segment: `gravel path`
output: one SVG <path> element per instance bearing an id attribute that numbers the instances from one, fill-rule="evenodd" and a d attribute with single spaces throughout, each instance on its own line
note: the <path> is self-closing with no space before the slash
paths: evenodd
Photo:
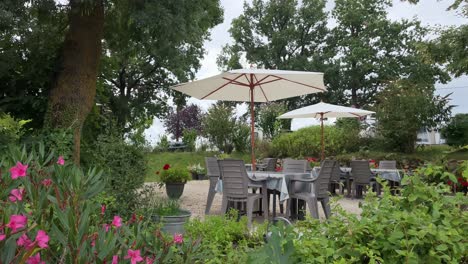
<path id="1" fill-rule="evenodd" d="M 197 217 L 203 219 L 205 215 L 204 213 L 206 205 L 207 196 L 208 192 L 209 182 L 208 180 L 203 180 L 201 181 L 189 181 L 186 185 L 182 197 L 180 198 L 181 206 L 182 208 L 187 209 L 192 212 L 192 217 Z M 361 212 L 359 205 L 360 199 L 341 198 L 338 202 L 346 211 L 359 215 Z M 221 195 L 216 193 L 210 213 L 218 215 L 221 214 Z M 160 189 L 153 183 L 146 183 L 149 185 L 153 185 L 158 193 L 163 197 L 167 197 L 165 193 L 164 187 Z M 320 218 L 324 218 L 324 215 L 321 206 L 319 206 L 319 212 Z M 279 207 L 276 211 L 279 212 Z"/>

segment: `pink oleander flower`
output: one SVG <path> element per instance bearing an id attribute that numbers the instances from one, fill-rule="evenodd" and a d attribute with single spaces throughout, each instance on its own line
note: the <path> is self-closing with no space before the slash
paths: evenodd
<path id="1" fill-rule="evenodd" d="M 173 241 L 176 244 L 182 244 L 183 242 L 183 235 L 181 234 L 174 234 Z"/>
<path id="2" fill-rule="evenodd" d="M 59 156 L 57 162 L 58 165 L 64 165 L 65 164 L 65 160 L 64 160 L 63 156 Z"/>
<path id="3" fill-rule="evenodd" d="M 106 206 L 104 203 L 101 207 L 101 215 L 104 215 L 106 210 Z"/>
<path id="4" fill-rule="evenodd" d="M 14 167 L 10 168 L 11 177 L 12 179 L 16 179 L 20 177 L 24 177 L 26 176 L 27 168 L 28 170 L 28 165 L 23 165 L 19 160 Z"/>
<path id="5" fill-rule="evenodd" d="M 22 201 L 24 193 L 25 193 L 24 189 L 12 189 L 10 193 L 9 199 L 11 202 Z"/>
<path id="6" fill-rule="evenodd" d="M 122 219 L 118 216 L 114 216 L 112 223 L 113 226 L 117 227 L 121 227 L 122 223 Z"/>
<path id="7" fill-rule="evenodd" d="M 50 179 L 45 179 L 41 181 L 41 184 L 46 187 L 48 187 L 52 184 L 52 180 Z"/>
<path id="8" fill-rule="evenodd" d="M 130 259 L 131 263 L 132 264 L 134 264 L 138 262 L 140 262 L 144 259 L 140 256 L 140 250 L 134 250 L 128 249 L 127 254 L 128 255 L 123 258 L 126 259 Z"/>
<path id="9" fill-rule="evenodd" d="M 18 247 L 19 246 L 22 246 L 28 249 L 30 249 L 32 248 L 34 243 L 30 240 L 26 234 L 22 234 L 18 239 L 16 243 Z"/>
<path id="10" fill-rule="evenodd" d="M 148 264 L 154 264 L 154 259 L 149 257 L 145 257 L 145 263 Z"/>
<path id="11" fill-rule="evenodd" d="M 3 241 L 6 237 L 6 235 L 4 234 L 0 234 L 0 241 Z"/>
<path id="12" fill-rule="evenodd" d="M 27 217 L 22 215 L 11 215 L 10 220 L 10 222 L 6 225 L 4 226 L 11 228 L 12 230 L 12 232 L 16 232 L 17 229 L 20 229 L 26 226 L 27 222 Z"/>
<path id="13" fill-rule="evenodd" d="M 48 247 L 49 237 L 45 231 L 41 230 L 39 230 L 36 237 L 36 241 L 39 247 L 42 248 L 46 248 Z"/>
<path id="14" fill-rule="evenodd" d="M 110 264 L 118 264 L 118 256 L 116 255 L 114 255 L 112 259 L 112 263 Z"/>
<path id="15" fill-rule="evenodd" d="M 26 262 L 28 264 L 45 264 L 45 262 L 43 261 L 41 261 L 40 257 L 40 253 L 37 253 L 37 254 L 27 259 Z"/>
<path id="16" fill-rule="evenodd" d="M 104 224 L 103 226 L 105 230 L 105 232 L 108 232 L 110 227 L 110 225 L 108 224 Z"/>

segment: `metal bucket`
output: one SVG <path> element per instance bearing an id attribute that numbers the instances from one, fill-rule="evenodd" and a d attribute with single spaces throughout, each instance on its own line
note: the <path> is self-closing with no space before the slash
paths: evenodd
<path id="1" fill-rule="evenodd" d="M 191 216 L 191 212 L 190 212 L 186 210 L 180 210 L 180 214 L 176 216 L 161 216 L 157 215 L 153 216 L 153 221 L 157 222 L 158 223 L 162 223 L 162 227 L 161 230 L 166 233 L 171 235 L 178 234 L 184 234 L 184 224 L 188 221 Z"/>

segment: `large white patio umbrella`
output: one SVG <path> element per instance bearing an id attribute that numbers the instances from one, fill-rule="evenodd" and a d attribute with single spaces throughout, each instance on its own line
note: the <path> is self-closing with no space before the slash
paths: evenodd
<path id="1" fill-rule="evenodd" d="M 327 91 L 323 81 L 323 73 L 313 72 L 293 71 L 254 69 L 240 69 L 225 72 L 215 76 L 200 80 L 181 84 L 171 87 L 173 89 L 199 99 L 250 102 L 251 122 L 251 147 L 252 167 L 255 171 L 255 161 L 254 148 L 255 144 L 254 135 L 254 102 L 266 102 L 313 93 Z"/>
<path id="2" fill-rule="evenodd" d="M 341 106 L 320 102 L 320 103 L 308 106 L 291 111 L 284 114 L 277 118 L 283 119 L 302 118 L 320 118 L 321 122 L 321 160 L 325 159 L 324 158 L 324 136 L 323 119 L 325 118 L 356 117 L 360 117 L 368 115 L 375 113 L 375 112 L 354 108 Z"/>

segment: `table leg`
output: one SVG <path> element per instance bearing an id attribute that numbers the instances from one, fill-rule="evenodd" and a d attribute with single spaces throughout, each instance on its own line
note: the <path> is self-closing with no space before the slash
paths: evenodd
<path id="1" fill-rule="evenodd" d="M 263 182 L 262 191 L 262 205 L 264 220 L 266 221 L 268 218 L 268 204 L 267 206 L 268 198 L 268 192 L 266 182 L 267 181 Z"/>

